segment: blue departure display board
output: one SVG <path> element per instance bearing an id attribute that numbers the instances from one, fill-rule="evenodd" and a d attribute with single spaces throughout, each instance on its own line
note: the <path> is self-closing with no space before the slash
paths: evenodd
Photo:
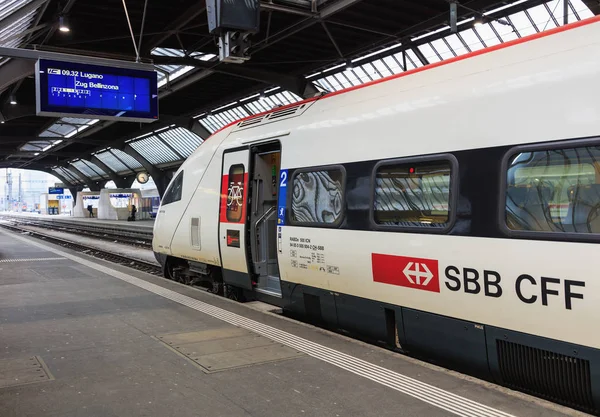
<path id="1" fill-rule="evenodd" d="M 158 121 L 158 98 L 157 73 L 153 71 L 93 65 L 40 59 L 36 65 L 37 105 L 37 114 L 43 116 L 68 117 L 78 117 L 94 119 L 144 122 Z"/>

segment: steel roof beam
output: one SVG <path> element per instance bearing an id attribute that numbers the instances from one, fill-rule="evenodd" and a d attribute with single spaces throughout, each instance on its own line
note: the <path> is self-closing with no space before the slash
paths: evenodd
<path id="1" fill-rule="evenodd" d="M 57 178 L 70 188 L 71 187 L 77 186 L 77 184 L 72 182 L 71 180 L 66 180 L 68 179 L 55 171 L 51 169 L 44 169 L 44 171 L 56 177 Z"/>
<path id="2" fill-rule="evenodd" d="M 16 82 L 34 74 L 35 66 L 34 62 L 21 60 L 11 60 L 0 67 L 0 93 L 7 89 Z"/>
<path id="3" fill-rule="evenodd" d="M 143 49 L 147 53 L 153 48 L 159 46 L 163 42 L 181 30 L 193 20 L 204 12 L 206 8 L 197 4 L 190 8 L 180 15 L 180 17 L 175 20 L 171 26 L 164 30 L 166 33 L 154 36 L 147 44 L 148 46 Z"/>
<path id="4" fill-rule="evenodd" d="M 37 0 L 32 2 L 31 2 L 24 5 L 7 16 L 0 21 L 0 31 L 17 22 L 25 17 L 29 14 L 37 9 L 45 3 L 49 2 L 51 0 Z"/>
<path id="5" fill-rule="evenodd" d="M 600 14 L 600 2 L 597 0 L 583 0 L 583 2 L 590 10 L 590 11 L 596 15 Z"/>
<path id="6" fill-rule="evenodd" d="M 104 58 L 63 53 L 28 49 L 5 47 L 0 46 L 0 56 L 14 58 L 37 61 L 39 59 L 44 59 L 60 61 L 64 61 L 113 67 L 134 69 L 154 71 L 154 66 L 150 64 L 140 63 L 129 61 Z"/>
<path id="7" fill-rule="evenodd" d="M 163 172 L 148 161 L 137 151 L 132 147 L 128 144 L 121 150 L 135 159 L 140 163 L 153 179 L 160 197 L 162 198 L 166 189 L 168 185 L 169 181 Z"/>
<path id="8" fill-rule="evenodd" d="M 100 191 L 100 190 L 106 182 L 105 180 L 97 181 L 93 180 L 93 179 L 71 164 L 68 164 L 68 166 L 63 167 L 73 173 L 79 174 L 82 178 L 86 182 L 83 184 L 90 188 L 91 191 Z M 104 183 L 101 187 L 100 183 Z"/>
<path id="9" fill-rule="evenodd" d="M 261 82 L 268 84 L 274 84 L 293 92 L 298 95 L 307 98 L 313 95 L 317 92 L 312 83 L 303 77 L 291 76 L 261 69 L 237 65 L 217 65 L 193 58 L 185 57 L 176 57 L 152 55 L 151 59 L 158 65 L 172 65 L 191 66 L 229 75 Z"/>
<path id="10" fill-rule="evenodd" d="M 303 16 L 314 17 L 318 16 L 318 13 L 314 13 L 309 10 L 304 9 L 299 9 L 285 6 L 264 1 L 260 3 L 261 10 L 270 11 L 274 11 L 286 13 L 299 15 Z"/>
<path id="11" fill-rule="evenodd" d="M 89 182 L 90 184 L 92 182 L 91 178 L 86 175 L 74 166 L 70 164 L 66 164 L 68 165 L 63 166 L 63 168 L 71 172 L 75 177 L 79 177 L 83 182 L 84 180 L 84 184 L 89 186 Z"/>
<path id="12" fill-rule="evenodd" d="M 319 13 L 319 17 L 322 19 L 326 19 L 331 16 L 337 13 L 362 1 L 363 0 L 338 0 L 338 1 L 330 5 L 323 8 Z"/>
<path id="13" fill-rule="evenodd" d="M 191 122 L 186 126 L 180 126 L 187 129 L 198 136 L 204 140 L 205 140 L 211 136 L 211 134 L 199 121 L 194 119 L 190 119 Z"/>
<path id="14" fill-rule="evenodd" d="M 93 155 L 90 159 L 86 159 L 88 160 L 102 169 L 110 178 L 115 184 L 119 188 L 127 188 L 128 186 L 125 179 L 121 177 L 100 160 L 97 156 Z"/>

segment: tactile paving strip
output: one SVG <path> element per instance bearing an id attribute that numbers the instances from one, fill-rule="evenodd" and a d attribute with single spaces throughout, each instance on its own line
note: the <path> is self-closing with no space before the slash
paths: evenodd
<path id="1" fill-rule="evenodd" d="M 0 360 L 0 389 L 15 386 L 49 381 L 54 379 L 42 359 L 36 355 L 31 357 L 4 359 Z"/>
<path id="2" fill-rule="evenodd" d="M 0 263 L 5 263 L 24 262 L 32 262 L 49 261 L 60 260 L 64 260 L 67 258 L 59 257 L 55 257 L 53 258 L 30 258 L 18 259 L 20 258 L 12 259 L 0 259 Z"/>
<path id="3" fill-rule="evenodd" d="M 305 355 L 294 349 L 249 331 L 232 326 L 222 328 L 202 331 L 158 336 L 159 340 L 176 352 L 197 364 L 204 372 L 209 373 L 272 362 L 296 358 Z"/>

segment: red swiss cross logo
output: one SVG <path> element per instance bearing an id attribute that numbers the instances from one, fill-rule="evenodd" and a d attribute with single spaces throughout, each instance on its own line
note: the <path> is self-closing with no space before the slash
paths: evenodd
<path id="1" fill-rule="evenodd" d="M 373 280 L 376 282 L 406 287 L 439 293 L 440 289 L 437 260 L 380 254 L 372 253 L 372 262 Z"/>

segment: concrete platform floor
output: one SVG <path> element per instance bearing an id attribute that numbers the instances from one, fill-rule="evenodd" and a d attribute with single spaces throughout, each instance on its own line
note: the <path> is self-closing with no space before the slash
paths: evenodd
<path id="1" fill-rule="evenodd" d="M 28 237 L 0 230 L 0 417 L 77 417 L 258 416 L 262 417 L 419 416 L 559 416 L 583 414 L 451 372 L 290 320 L 168 281 L 71 252 Z"/>
<path id="2" fill-rule="evenodd" d="M 152 232 L 155 219 L 141 220 L 136 220 L 135 222 L 131 222 L 114 220 L 102 220 L 95 218 L 82 218 L 63 215 L 50 215 L 25 212 L 21 213 L 13 212 L 5 212 L 7 213 L 0 212 L 0 216 L 4 214 L 11 216 L 17 216 L 28 217 L 59 222 L 66 222 L 73 224 L 74 222 L 93 225 L 111 226 L 115 226 L 115 229 L 136 230 Z"/>

